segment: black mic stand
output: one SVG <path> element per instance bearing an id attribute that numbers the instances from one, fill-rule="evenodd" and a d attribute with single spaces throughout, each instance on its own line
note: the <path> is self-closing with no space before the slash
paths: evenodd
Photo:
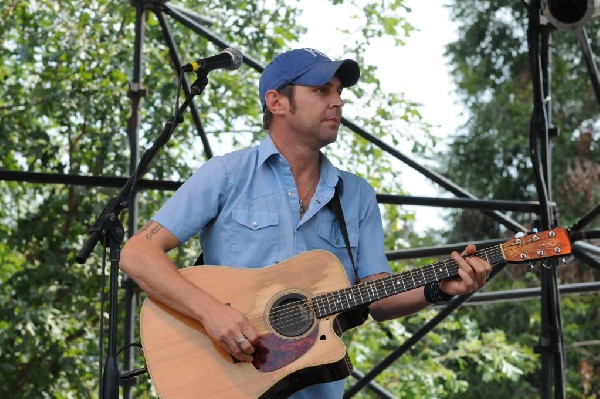
<path id="1" fill-rule="evenodd" d="M 110 266 L 109 320 L 109 334 L 108 353 L 103 373 L 101 374 L 100 399 L 117 399 L 119 395 L 119 372 L 117 363 L 116 332 L 118 277 L 121 242 L 124 236 L 123 226 L 119 218 L 121 211 L 127 207 L 129 200 L 135 189 L 141 177 L 146 171 L 157 152 L 168 142 L 175 127 L 183 121 L 182 113 L 190 104 L 195 96 L 203 92 L 208 82 L 207 73 L 201 73 L 191 87 L 190 93 L 177 111 L 175 116 L 168 121 L 154 144 L 143 154 L 137 167 L 117 196 L 110 199 L 90 230 L 88 237 L 76 256 L 77 263 L 84 264 L 99 241 L 109 250 Z"/>

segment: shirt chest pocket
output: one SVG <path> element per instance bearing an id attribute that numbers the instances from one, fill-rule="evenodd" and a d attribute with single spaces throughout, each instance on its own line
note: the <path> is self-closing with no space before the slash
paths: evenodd
<path id="1" fill-rule="evenodd" d="M 277 212 L 271 210 L 242 207 L 232 208 L 232 215 L 233 223 L 231 224 L 232 230 L 229 236 L 231 253 L 233 259 L 240 265 L 248 267 L 255 267 L 269 265 L 275 262 L 278 256 L 279 245 L 278 241 L 279 229 L 279 216 Z"/>
<path id="2" fill-rule="evenodd" d="M 336 222 L 323 222 L 319 224 L 318 232 L 319 237 L 322 241 L 323 249 L 327 249 L 340 259 L 340 260 L 345 267 L 350 281 L 354 281 L 355 275 L 346 246 L 341 230 Z M 353 226 L 347 224 L 348 239 L 354 262 L 358 262 L 357 253 L 358 255 L 358 246 L 359 234 Z"/>
<path id="3" fill-rule="evenodd" d="M 320 237 L 328 243 L 332 247 L 337 249 L 341 248 L 345 249 L 346 245 L 340 228 L 337 223 L 322 222 L 319 226 L 318 232 Z M 352 226 L 347 226 L 348 240 L 351 248 L 356 248 L 358 245 L 358 234 L 355 228 L 352 228 Z"/>
<path id="4" fill-rule="evenodd" d="M 277 212 L 267 210 L 243 208 L 233 208 L 232 212 L 233 220 L 239 224 L 251 230 L 259 230 L 271 226 L 275 226 L 279 224 L 279 220 Z"/>

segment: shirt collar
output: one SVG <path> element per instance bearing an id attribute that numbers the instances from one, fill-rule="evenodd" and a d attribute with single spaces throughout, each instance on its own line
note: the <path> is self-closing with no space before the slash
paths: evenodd
<path id="1" fill-rule="evenodd" d="M 341 170 L 334 166 L 328 158 L 323 154 L 321 154 L 321 178 L 328 187 L 333 188 L 337 185 L 339 185 L 340 195 L 343 188 L 343 181 L 341 177 Z M 267 133 L 266 137 L 260 144 L 258 148 L 258 164 L 259 166 L 266 162 L 271 157 L 275 155 L 281 155 L 272 140 L 270 134 Z"/>
<path id="2" fill-rule="evenodd" d="M 260 144 L 258 148 L 258 166 L 260 166 L 269 158 L 274 155 L 279 154 L 279 152 L 272 141 L 270 134 L 267 133 L 266 137 Z"/>
<path id="3" fill-rule="evenodd" d="M 341 170 L 334 166 L 331 162 L 326 156 L 322 155 L 321 168 L 321 173 L 322 179 L 328 187 L 333 188 L 337 185 L 339 185 L 340 192 L 342 188 L 343 182 L 341 176 Z"/>

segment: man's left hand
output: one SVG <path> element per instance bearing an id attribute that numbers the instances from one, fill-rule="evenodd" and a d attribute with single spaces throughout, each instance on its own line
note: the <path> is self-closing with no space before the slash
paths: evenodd
<path id="1" fill-rule="evenodd" d="M 476 246 L 470 243 L 465 250 L 462 255 L 455 251 L 450 255 L 457 263 L 459 267 L 458 272 L 459 276 L 452 278 L 440 281 L 440 289 L 444 292 L 451 295 L 463 295 L 472 293 L 484 286 L 493 267 L 488 262 L 476 256 L 465 256 L 476 254 Z"/>

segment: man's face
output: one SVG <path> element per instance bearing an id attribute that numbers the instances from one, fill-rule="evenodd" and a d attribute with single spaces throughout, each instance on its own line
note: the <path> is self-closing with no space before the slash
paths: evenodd
<path id="1" fill-rule="evenodd" d="M 335 75 L 330 81 L 323 85 L 319 86 L 295 86 L 294 89 L 293 101 L 289 103 L 287 119 L 289 126 L 295 133 L 300 141 L 314 147 L 319 149 L 335 141 L 337 137 L 337 133 L 341 122 L 343 102 L 341 98 L 342 87 L 339 79 Z"/>

